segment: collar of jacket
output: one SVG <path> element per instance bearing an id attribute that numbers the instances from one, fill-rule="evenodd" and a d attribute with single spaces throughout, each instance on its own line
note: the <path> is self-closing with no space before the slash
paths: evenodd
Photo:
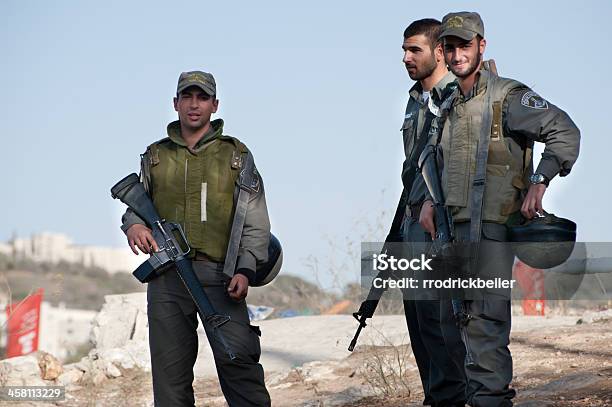
<path id="1" fill-rule="evenodd" d="M 212 121 L 211 120 L 209 129 L 195 145 L 193 149 L 196 152 L 209 142 L 218 138 L 223 134 L 223 125 L 224 123 L 222 119 L 216 119 Z M 168 136 L 174 143 L 187 148 L 187 144 L 181 135 L 180 122 L 177 120 L 168 124 L 167 129 Z"/>
<path id="2" fill-rule="evenodd" d="M 445 88 L 451 83 L 455 81 L 456 77 L 449 70 L 434 86 L 431 92 L 432 96 L 435 96 L 436 101 L 439 101 L 442 95 Z M 413 87 L 409 91 L 411 97 L 423 105 L 422 95 L 423 91 L 420 81 L 417 81 Z"/>
<path id="3" fill-rule="evenodd" d="M 487 82 L 490 74 L 490 72 L 484 69 L 479 69 L 478 77 L 474 85 L 468 94 L 464 96 L 460 91 L 458 100 L 464 102 L 481 93 L 485 91 L 487 86 Z"/>

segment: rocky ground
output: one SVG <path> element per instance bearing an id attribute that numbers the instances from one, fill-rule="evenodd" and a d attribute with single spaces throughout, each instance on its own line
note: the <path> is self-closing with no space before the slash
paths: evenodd
<path id="1" fill-rule="evenodd" d="M 516 406 L 612 406 L 612 320 L 566 327 L 555 327 L 512 334 L 511 348 L 515 363 L 513 386 L 517 391 Z M 415 362 L 407 344 L 399 347 L 362 347 L 355 353 L 342 361 L 310 362 L 285 374 L 268 375 L 267 382 L 275 406 L 310 406 L 379 407 L 419 406 L 422 396 Z M 71 393 L 72 398 L 59 405 L 70 406 L 108 406 L 125 405 L 122 401 L 129 400 L 128 406 L 150 406 L 150 376 L 138 370 L 123 373 L 123 378 L 108 381 L 102 386 L 86 386 Z M 402 382 L 408 386 L 395 386 L 402 390 L 385 395 L 380 373 L 375 370 L 377 366 L 385 368 L 385 364 L 399 356 L 406 356 Z M 194 385 L 198 406 L 225 406 L 219 387 L 214 378 L 199 378 Z M 399 371 L 400 367 L 396 364 L 387 368 Z"/>
<path id="2" fill-rule="evenodd" d="M 405 323 L 402 316 L 381 317 L 379 324 L 369 325 L 355 352 L 349 353 L 346 348 L 356 324 L 349 316 L 313 316 L 260 322 L 264 334 L 262 359 L 267 370 L 266 380 L 275 406 L 335 406 L 354 407 L 377 406 L 419 406 L 422 398 L 416 365 L 405 337 Z M 513 384 L 518 393 L 515 404 L 525 406 L 612 406 L 612 311 L 575 316 L 515 317 L 511 347 L 515 365 Z M 61 376 L 52 365 L 43 369 L 49 380 L 29 378 L 43 384 L 66 383 L 67 399 L 54 405 L 62 406 L 152 406 L 150 373 L 146 369 L 146 358 L 134 350 L 134 343 L 129 343 L 135 363 L 129 363 L 118 347 L 92 353 L 77 364 L 64 367 Z M 216 378 L 203 369 L 194 384 L 197 406 L 225 406 Z M 36 358 L 23 359 L 23 366 L 10 368 L 5 361 L 0 362 L 0 384 L 11 384 L 17 373 L 23 374 Z M 280 342 L 280 335 L 266 336 L 266 332 L 279 331 L 283 325 L 283 331 L 295 333 Z M 296 346 L 306 336 L 310 344 L 321 338 L 325 346 Z M 282 360 L 274 359 L 282 343 L 288 343 Z M 33 406 L 41 403 L 1 403 L 0 405 Z M 324 331 L 320 327 L 333 325 L 335 329 Z M 132 338 L 141 336 L 137 328 Z M 206 360 L 206 349 L 202 349 L 202 358 Z"/>
<path id="3" fill-rule="evenodd" d="M 612 404 L 612 355 L 609 344 L 612 337 L 612 321 L 560 328 L 549 328 L 539 331 L 513 334 L 511 347 L 515 362 L 515 375 L 513 386 L 518 392 L 517 405 L 528 406 L 608 406 Z M 278 373 L 269 375 L 267 381 L 275 406 L 343 406 L 348 407 L 420 405 L 422 394 L 413 357 L 407 345 L 397 347 L 362 347 L 355 353 L 342 361 L 311 362 L 286 374 Z M 119 378 L 107 380 L 97 385 L 92 382 L 71 386 L 66 401 L 55 405 L 64 406 L 151 406 L 151 383 L 149 374 L 140 369 L 119 369 L 123 375 Z M 408 386 L 396 386 L 404 391 L 391 391 L 386 396 L 376 366 L 385 367 L 385 361 L 394 360 L 398 355 L 406 357 L 402 382 Z M 225 405 L 215 378 L 198 378 L 194 387 L 198 406 L 221 406 Z"/>
<path id="4" fill-rule="evenodd" d="M 513 386 L 518 391 L 517 406 L 612 406 L 612 319 L 586 319 L 584 323 L 568 325 L 567 318 L 559 320 L 558 324 L 553 323 L 555 318 L 523 317 L 528 319 L 526 323 L 518 321 L 515 325 L 523 327 L 513 332 L 511 348 L 515 363 Z M 377 406 L 418 406 L 422 397 L 416 366 L 408 345 L 390 346 L 377 346 L 368 345 L 358 347 L 356 351 L 343 359 L 309 362 L 288 371 L 267 374 L 267 383 L 275 406 L 335 406 L 354 407 Z M 97 379 L 92 375 L 81 378 L 80 382 L 69 385 L 68 398 L 56 406 L 152 406 L 150 373 L 138 368 L 126 369 L 118 366 L 120 377 Z M 198 406 L 221 406 L 225 405 L 215 377 L 207 376 L 196 379 L 194 387 Z M 41 403 L 4 403 L 11 406 L 33 406 Z"/>

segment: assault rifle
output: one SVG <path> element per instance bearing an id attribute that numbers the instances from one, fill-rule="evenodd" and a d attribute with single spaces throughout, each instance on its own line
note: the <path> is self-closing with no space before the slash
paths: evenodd
<path id="1" fill-rule="evenodd" d="M 366 299 L 362 302 L 358 311 L 352 314 L 359 323 L 357 330 L 348 348 L 349 351 L 353 351 L 356 345 L 357 340 L 363 328 L 367 326 L 366 319 L 372 318 L 382 295 L 386 288 L 377 288 L 372 285 Z M 388 251 L 387 244 L 402 241 L 401 224 L 403 220 L 408 198 L 408 192 L 404 189 L 400 198 L 392 223 L 390 231 L 385 241 L 382 252 L 384 253 Z M 380 271 L 377 277 L 388 279 L 390 271 Z"/>
<path id="2" fill-rule="evenodd" d="M 373 315 L 383 294 L 386 289 L 385 287 L 376 287 L 372 285 L 369 290 L 367 298 L 362 302 L 358 311 L 352 314 L 355 319 L 360 323 L 355 334 L 349 345 L 348 350 L 353 351 L 356 345 L 359 336 L 363 328 L 367 326 L 366 320 L 373 317 Z M 404 189 L 400 198 L 392 224 L 391 229 L 383 245 L 382 253 L 389 253 L 391 244 L 402 242 L 403 238 L 401 228 L 408 199 L 408 192 Z M 390 267 L 385 270 L 378 273 L 375 279 L 387 280 L 393 276 L 393 272 Z"/>
<path id="3" fill-rule="evenodd" d="M 434 213 L 435 231 L 436 231 L 432 246 L 432 255 L 444 254 L 448 250 L 454 239 L 453 230 L 453 220 L 449 208 L 445 206 L 444 201 L 443 191 L 440 178 L 440 165 L 441 155 L 439 152 L 440 147 L 439 144 L 434 145 L 428 144 L 423 151 L 418 161 L 418 165 L 433 202 Z"/>
<path id="4" fill-rule="evenodd" d="M 113 199 L 118 199 L 125 204 L 147 223 L 160 250 L 152 253 L 150 258 L 138 267 L 132 274 L 143 283 L 149 282 L 172 266 L 176 267 L 178 274 L 195 304 L 202 323 L 212 328 L 212 332 L 223 346 L 230 359 L 234 360 L 236 356 L 230 348 L 220 329 L 225 324 L 230 321 L 230 316 L 222 315 L 216 312 L 206 293 L 201 286 L 193 269 L 191 259 L 186 256 L 191 250 L 183 230 L 180 224 L 167 222 L 160 217 L 151 199 L 145 190 L 137 174 L 132 173 L 120 181 L 110 189 Z"/>

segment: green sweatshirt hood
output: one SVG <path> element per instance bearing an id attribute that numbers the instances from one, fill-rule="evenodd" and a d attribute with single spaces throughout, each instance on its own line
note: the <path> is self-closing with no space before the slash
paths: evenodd
<path id="1" fill-rule="evenodd" d="M 214 140 L 222 136 L 224 123 L 222 119 L 216 119 L 210 122 L 210 126 L 208 130 L 198 142 L 194 145 L 194 150 L 198 150 L 204 145 L 210 141 Z M 167 133 L 169 138 L 175 143 L 182 146 L 186 147 L 187 144 L 181 135 L 180 121 L 176 120 L 168 124 L 167 129 Z"/>

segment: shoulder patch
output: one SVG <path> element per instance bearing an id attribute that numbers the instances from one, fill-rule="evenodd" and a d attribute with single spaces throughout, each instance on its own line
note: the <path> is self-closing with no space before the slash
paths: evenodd
<path id="1" fill-rule="evenodd" d="M 525 92 L 521 98 L 521 103 L 523 106 L 535 109 L 539 109 L 544 110 L 548 109 L 548 105 L 547 101 L 537 94 L 536 92 L 530 90 Z"/>
<path id="2" fill-rule="evenodd" d="M 239 176 L 239 183 L 240 187 L 247 190 L 252 193 L 258 193 L 260 189 L 260 176 L 258 171 L 254 163 L 253 158 L 250 152 L 244 153 L 243 154 L 241 166 L 241 170 Z"/>
<path id="3" fill-rule="evenodd" d="M 253 170 L 253 176 L 250 187 L 251 189 L 254 193 L 258 193 L 260 189 L 260 177 L 258 171 L 256 167 L 254 167 Z"/>

